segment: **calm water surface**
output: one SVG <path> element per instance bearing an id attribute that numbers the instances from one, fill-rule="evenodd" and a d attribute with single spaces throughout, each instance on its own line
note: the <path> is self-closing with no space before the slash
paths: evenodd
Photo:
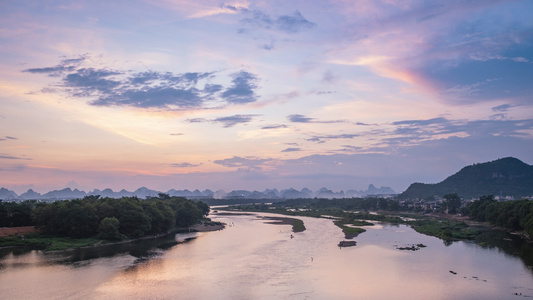
<path id="1" fill-rule="evenodd" d="M 307 231 L 292 234 L 291 226 L 267 224 L 255 215 L 212 216 L 212 219 L 228 223 L 225 230 L 214 232 L 179 234 L 169 239 L 145 241 L 137 244 L 59 253 L 45 253 L 35 251 L 19 254 L 4 251 L 0 259 L 0 299 L 7 299 L 412 299 L 519 299 L 533 297 L 533 273 L 519 258 L 508 255 L 496 248 L 488 249 L 469 242 L 456 242 L 447 246 L 439 239 L 419 234 L 405 226 L 376 225 L 364 227 L 368 230 L 356 238 L 357 246 L 340 249 L 337 245 L 345 236 L 330 220 L 300 217 L 304 221 Z M 427 245 L 418 251 L 402 251 L 395 248 L 420 243 Z"/>

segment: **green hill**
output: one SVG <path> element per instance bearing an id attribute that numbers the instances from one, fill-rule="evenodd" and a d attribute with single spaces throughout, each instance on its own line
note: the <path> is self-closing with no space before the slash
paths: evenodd
<path id="1" fill-rule="evenodd" d="M 520 197 L 533 195 L 533 166 L 527 164 L 513 157 L 508 157 L 489 162 L 476 164 L 465 167 L 455 174 L 447 178 L 442 182 L 434 184 L 414 183 L 410 185 L 408 189 L 399 195 L 399 198 L 408 198 L 408 199 L 433 197 L 452 193 L 456 193 L 461 197 L 467 198 L 478 197 L 482 195 L 509 196 Z"/>

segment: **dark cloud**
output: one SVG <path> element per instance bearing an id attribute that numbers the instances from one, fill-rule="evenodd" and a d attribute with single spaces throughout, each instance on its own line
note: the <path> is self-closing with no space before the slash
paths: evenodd
<path id="1" fill-rule="evenodd" d="M 61 60 L 59 64 L 53 67 L 35 68 L 26 69 L 21 72 L 33 73 L 38 74 L 47 74 L 51 77 L 57 77 L 66 72 L 71 72 L 76 70 L 77 66 L 84 62 L 86 60 L 86 56 L 81 56 L 80 58 L 74 59 L 67 59 Z"/>
<path id="2" fill-rule="evenodd" d="M 290 115 L 287 117 L 289 120 L 289 121 L 297 123 L 309 123 L 313 122 L 314 118 L 305 117 L 304 115 L 296 114 L 292 114 L 294 115 Z"/>
<path id="3" fill-rule="evenodd" d="M 526 119 L 524 120 L 484 120 L 472 121 L 462 125 L 450 126 L 452 130 L 465 132 L 471 136 L 504 136 L 511 137 L 530 136 L 526 131 L 531 131 L 533 128 L 533 119 Z"/>
<path id="4" fill-rule="evenodd" d="M 169 135 L 174 136 L 181 136 L 185 134 L 181 133 L 172 133 Z"/>
<path id="5" fill-rule="evenodd" d="M 9 155 L 5 154 L 0 154 L 0 159 L 18 160 L 32 160 L 28 158 L 23 158 Z"/>
<path id="6" fill-rule="evenodd" d="M 314 93 L 318 95 L 333 94 L 337 92 L 333 91 L 318 91 Z"/>
<path id="7" fill-rule="evenodd" d="M 190 119 L 185 120 L 190 123 L 201 123 L 208 122 L 208 120 L 204 118 L 194 118 Z"/>
<path id="8" fill-rule="evenodd" d="M 201 106 L 209 95 L 217 92 L 221 90 L 221 86 L 208 84 L 201 90 L 196 87 L 199 81 L 213 76 L 213 73 L 205 73 L 191 72 L 178 75 L 168 72 L 164 73 L 158 72 L 150 71 L 131 75 L 128 79 L 130 85 L 126 84 L 122 85 L 120 89 L 116 89 L 114 93 L 108 93 L 108 97 L 103 97 L 91 102 L 91 104 L 101 106 L 122 105 L 146 108 L 156 107 L 160 108 L 176 106 L 180 108 L 197 108 Z"/>
<path id="9" fill-rule="evenodd" d="M 352 139 L 361 135 L 359 134 L 340 134 L 336 135 L 328 135 L 314 136 L 311 138 L 305 140 L 315 142 L 322 143 L 326 141 L 326 140 L 345 139 Z"/>
<path id="10" fill-rule="evenodd" d="M 228 9 L 237 12 L 247 12 L 248 10 L 247 8 L 235 6 L 234 5 L 230 5 L 223 3 L 219 6 L 222 8 Z"/>
<path id="11" fill-rule="evenodd" d="M 11 140 L 18 140 L 18 138 L 9 136 L 5 136 L 4 138 L 0 138 L 0 141 Z"/>
<path id="12" fill-rule="evenodd" d="M 440 124 L 448 122 L 445 118 L 439 117 L 440 118 L 436 118 L 425 120 L 407 120 L 403 121 L 393 122 L 392 125 L 408 125 L 421 126 L 425 126 L 435 124 Z"/>
<path id="13" fill-rule="evenodd" d="M 162 74 L 158 73 L 160 72 L 149 71 L 148 72 L 144 72 L 138 73 L 133 76 L 129 79 L 130 83 L 134 85 L 141 85 L 149 83 L 162 78 Z"/>
<path id="14" fill-rule="evenodd" d="M 279 30 L 292 33 L 301 31 L 301 30 L 313 28 L 317 25 L 313 23 L 304 18 L 299 11 L 295 11 L 292 16 L 286 15 L 280 16 L 277 20 L 276 24 Z"/>
<path id="15" fill-rule="evenodd" d="M 533 119 L 513 120 L 506 120 L 504 114 L 495 115 L 489 120 L 480 120 L 463 122 L 458 120 L 448 120 L 444 118 L 438 118 L 426 120 L 411 120 L 395 122 L 392 124 L 399 126 L 392 132 L 382 132 L 381 135 L 394 135 L 390 137 L 382 139 L 385 144 L 392 145 L 406 145 L 410 143 L 417 143 L 426 140 L 434 139 L 440 135 L 453 135 L 462 133 L 474 138 L 491 137 L 499 136 L 504 137 L 521 137 L 530 136 L 527 132 L 533 130 Z"/>
<path id="16" fill-rule="evenodd" d="M 342 147 L 341 151 L 350 152 L 358 152 L 362 150 L 364 150 L 364 148 L 356 146 L 348 145 L 342 145 L 343 149 Z"/>
<path id="17" fill-rule="evenodd" d="M 186 89 L 182 89 L 170 87 L 154 87 L 143 90 L 126 90 L 122 93 L 113 94 L 108 97 L 102 97 L 97 100 L 91 102 L 92 105 L 101 106 L 131 106 L 143 108 L 169 108 L 173 106 L 177 106 L 181 108 L 195 108 L 200 107 L 203 103 L 203 99 L 198 90 L 194 88 Z"/>
<path id="18" fill-rule="evenodd" d="M 492 119 L 505 119 L 506 115 L 507 114 L 501 113 L 497 114 L 495 114 L 490 116 L 489 118 Z"/>
<path id="19" fill-rule="evenodd" d="M 301 151 L 301 148 L 293 147 L 289 147 L 291 148 L 287 148 L 281 151 L 282 152 L 296 152 Z"/>
<path id="20" fill-rule="evenodd" d="M 63 78 L 64 86 L 69 87 L 76 88 L 74 94 L 76 96 L 87 97 L 96 93 L 111 94 L 114 88 L 118 87 L 121 83 L 115 80 L 109 79 L 112 75 L 120 75 L 121 73 L 113 71 L 101 69 L 100 70 L 92 68 L 83 68 L 67 75 Z"/>
<path id="21" fill-rule="evenodd" d="M 218 92 L 222 90 L 223 88 L 223 86 L 222 85 L 214 84 L 206 84 L 204 87 L 203 92 L 209 94 L 213 94 Z"/>
<path id="22" fill-rule="evenodd" d="M 235 115 L 231 116 L 221 117 L 214 119 L 210 120 L 202 118 L 197 118 L 189 119 L 185 120 L 189 123 L 204 123 L 208 122 L 219 123 L 223 124 L 223 127 L 228 128 L 234 126 L 238 124 L 245 124 L 251 122 L 253 118 L 258 115 L 250 114 L 246 115 L 242 115 L 238 114 L 240 115 Z"/>
<path id="23" fill-rule="evenodd" d="M 268 44 L 264 44 L 259 47 L 261 48 L 269 51 L 274 49 L 274 43 L 272 42 Z"/>
<path id="24" fill-rule="evenodd" d="M 251 17 L 242 19 L 241 22 L 244 25 L 253 27 L 262 28 L 269 30 L 273 29 L 274 22 L 271 17 L 264 13 L 264 12 L 257 10 L 248 12 L 251 14 Z M 243 33 L 243 30 L 239 31 Z"/>
<path id="25" fill-rule="evenodd" d="M 257 167 L 262 165 L 266 162 L 270 161 L 270 159 L 262 159 L 255 157 L 241 157 L 235 156 L 233 157 L 228 159 L 218 160 L 212 161 L 216 164 L 228 167 Z"/>
<path id="26" fill-rule="evenodd" d="M 214 119 L 213 122 L 225 124 L 222 126 L 226 128 L 239 124 L 242 124 L 249 123 L 256 115 L 251 114 L 247 115 L 237 115 L 225 117 L 222 117 Z"/>
<path id="27" fill-rule="evenodd" d="M 69 71 L 74 71 L 76 67 L 72 66 L 65 66 L 57 65 L 59 66 L 52 67 L 38 68 L 34 68 L 23 70 L 23 72 L 47 74 L 52 77 L 55 77 L 60 75 L 61 73 Z"/>
<path id="28" fill-rule="evenodd" d="M 260 129 L 273 129 L 286 128 L 289 126 L 285 125 L 267 125 L 269 126 L 265 126 Z"/>
<path id="29" fill-rule="evenodd" d="M 174 163 L 169 165 L 172 167 L 179 168 L 183 168 L 196 167 L 201 165 L 203 164 L 193 164 L 185 162 L 181 162 L 183 163 Z"/>
<path id="30" fill-rule="evenodd" d="M 259 10 L 252 11 L 245 11 L 252 16 L 242 19 L 241 21 L 243 25 L 252 27 L 261 28 L 268 30 L 280 31 L 288 33 L 296 33 L 305 30 L 313 28 L 317 25 L 316 24 L 307 20 L 299 11 L 295 11 L 292 15 L 282 15 L 276 18 L 274 18 Z"/>
<path id="31" fill-rule="evenodd" d="M 232 78 L 232 84 L 226 87 L 220 84 L 212 83 L 222 74 L 213 72 L 190 72 L 179 74 L 168 72 L 149 71 L 134 73 L 130 71 L 112 70 L 105 68 L 81 67 L 87 58 L 83 57 L 79 59 L 63 60 L 57 66 L 45 68 L 36 68 L 24 70 L 26 72 L 60 77 L 61 81 L 52 88 L 44 88 L 41 92 L 54 93 L 63 92 L 74 98 L 87 98 L 90 105 L 101 106 L 126 106 L 142 108 L 155 108 L 175 110 L 184 109 L 203 109 L 215 105 L 219 107 L 230 104 L 243 104 L 257 101 L 259 96 L 256 94 L 258 78 L 253 74 L 243 70 L 228 75 Z"/>
<path id="32" fill-rule="evenodd" d="M 497 107 L 492 107 L 492 110 L 495 111 L 500 112 L 504 112 L 508 110 L 508 109 L 512 107 L 511 105 L 507 104 L 502 104 L 504 105 L 495 106 Z"/>
<path id="33" fill-rule="evenodd" d="M 240 104 L 254 102 L 257 100 L 257 96 L 254 90 L 258 88 L 256 84 L 257 80 L 257 77 L 250 73 L 245 71 L 240 71 L 240 72 L 232 74 L 233 79 L 232 81 L 233 85 L 225 90 L 220 96 L 229 103 L 234 104 Z"/>
<path id="34" fill-rule="evenodd" d="M 314 119 L 316 118 L 310 118 L 303 115 L 297 114 L 292 114 L 287 117 L 289 121 L 296 123 L 321 123 L 325 124 L 332 123 L 345 123 L 348 121 L 344 120 L 340 120 L 324 121 L 319 121 Z"/>

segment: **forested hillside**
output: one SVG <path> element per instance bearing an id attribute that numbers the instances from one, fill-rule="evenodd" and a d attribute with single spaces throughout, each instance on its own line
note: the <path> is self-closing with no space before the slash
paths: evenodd
<path id="1" fill-rule="evenodd" d="M 508 157 L 489 162 L 477 164 L 465 167 L 455 174 L 447 178 L 442 182 L 434 184 L 414 183 L 405 191 L 398 198 L 409 199 L 417 198 L 421 199 L 436 196 L 442 197 L 447 194 L 455 193 L 464 198 L 468 198 L 479 197 L 483 195 L 493 195 L 512 196 L 516 198 L 533 195 L 533 166 L 524 163 L 516 158 Z"/>

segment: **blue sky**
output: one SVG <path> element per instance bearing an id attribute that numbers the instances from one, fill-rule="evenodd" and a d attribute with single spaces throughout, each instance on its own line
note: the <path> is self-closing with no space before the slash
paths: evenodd
<path id="1" fill-rule="evenodd" d="M 138 1 L 3 1 L 0 9 L 0 185 L 22 193 L 29 188 L 42 192 L 67 186 L 91 190 L 95 188 L 134 189 L 143 186 L 159 190 L 178 189 L 238 189 L 295 188 L 366 189 L 367 185 L 389 186 L 401 193 L 413 182 L 437 183 L 467 165 L 512 156 L 533 165 L 533 1 L 191 1 Z"/>

